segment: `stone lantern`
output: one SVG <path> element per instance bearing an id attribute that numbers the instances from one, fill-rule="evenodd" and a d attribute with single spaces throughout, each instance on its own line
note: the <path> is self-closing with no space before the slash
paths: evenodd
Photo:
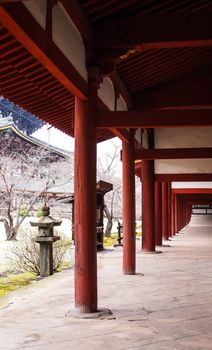
<path id="1" fill-rule="evenodd" d="M 50 209 L 45 203 L 42 208 L 42 213 L 41 217 L 36 220 L 30 222 L 31 226 L 38 227 L 38 236 L 32 239 L 40 245 L 40 276 L 45 277 L 49 276 L 53 274 L 53 246 L 52 248 L 53 243 L 60 239 L 60 237 L 53 234 L 53 230 L 55 226 L 60 226 L 63 220 L 59 220 L 53 219 L 50 215 Z"/>

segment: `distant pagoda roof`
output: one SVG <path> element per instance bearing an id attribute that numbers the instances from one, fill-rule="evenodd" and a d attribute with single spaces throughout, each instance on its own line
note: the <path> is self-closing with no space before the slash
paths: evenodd
<path id="1" fill-rule="evenodd" d="M 3 131 L 8 130 L 8 129 L 12 131 L 18 136 L 22 139 L 29 143 L 30 143 L 36 146 L 48 149 L 57 154 L 63 157 L 70 157 L 72 154 L 72 152 L 69 152 L 49 144 L 49 143 L 42 141 L 32 136 L 26 135 L 24 132 L 20 131 L 14 123 L 13 121 L 13 117 L 9 116 L 8 117 L 0 118 L 0 132 Z"/>
<path id="2" fill-rule="evenodd" d="M 17 127 L 20 130 L 24 132 L 28 135 L 30 135 L 40 128 L 45 124 L 43 120 L 39 119 L 37 116 L 30 113 L 19 106 L 17 105 L 0 95 L 0 117 L 4 118 L 11 117 L 13 122 Z"/>

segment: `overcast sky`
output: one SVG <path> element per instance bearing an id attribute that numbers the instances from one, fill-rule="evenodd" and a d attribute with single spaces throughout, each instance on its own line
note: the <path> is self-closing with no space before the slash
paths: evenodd
<path id="1" fill-rule="evenodd" d="M 71 137 L 53 127 L 48 128 L 48 127 L 49 126 L 45 125 L 43 127 L 36 131 L 33 135 L 35 137 L 52 145 L 60 148 L 67 151 L 74 151 L 74 138 Z M 98 144 L 97 149 L 98 154 L 97 157 L 104 157 L 105 153 L 114 152 L 114 148 L 113 144 L 122 146 L 121 145 L 121 141 L 116 137 L 111 140 L 106 141 Z"/>

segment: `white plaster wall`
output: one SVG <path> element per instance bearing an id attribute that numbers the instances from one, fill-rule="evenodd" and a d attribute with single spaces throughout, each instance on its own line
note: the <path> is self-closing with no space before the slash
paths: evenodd
<path id="1" fill-rule="evenodd" d="M 35 19 L 40 25 L 44 30 L 46 26 L 46 8 L 47 0 L 30 0 L 28 1 L 23 1 L 23 5 L 25 6 Z"/>
<path id="2" fill-rule="evenodd" d="M 62 52 L 65 56 L 72 64 L 83 78 L 87 81 L 87 72 L 85 64 L 85 51 L 83 43 L 81 36 L 79 32 L 67 14 L 60 2 L 59 1 L 58 5 L 53 6 L 52 13 L 52 37 L 53 41 L 56 45 Z M 46 23 L 46 6 L 47 0 L 30 0 L 22 2 L 24 5 L 45 31 Z"/>
<path id="3" fill-rule="evenodd" d="M 115 101 L 115 93 L 112 81 L 109 78 L 105 77 L 104 77 L 99 89 L 98 90 L 98 95 L 105 105 L 112 111 L 114 111 Z"/>
<path id="4" fill-rule="evenodd" d="M 121 95 L 117 100 L 117 110 L 120 111 L 127 111 L 128 108 L 127 107 L 126 103 L 122 97 Z"/>
<path id="5" fill-rule="evenodd" d="M 173 189 L 178 189 L 178 188 L 182 189 L 186 188 L 190 189 L 190 188 L 194 189 L 192 188 L 198 189 L 198 188 L 202 189 L 206 188 L 209 189 L 207 188 L 212 188 L 212 182 L 172 182 L 171 186 L 172 186 Z"/>
<path id="6" fill-rule="evenodd" d="M 167 128 L 155 129 L 155 148 L 179 148 L 212 147 L 212 127 L 201 127 L 199 128 Z M 212 159 L 181 159 L 177 160 L 155 160 L 155 174 L 186 173 L 212 173 Z"/>
<path id="7" fill-rule="evenodd" d="M 142 141 L 141 129 L 137 129 L 135 135 L 135 139 L 138 141 L 139 145 Z"/>
<path id="8" fill-rule="evenodd" d="M 87 81 L 88 79 L 87 74 L 87 70 L 85 64 L 85 51 L 83 42 L 80 34 L 74 24 L 69 17 L 61 3 L 59 2 L 57 5 L 53 6 L 52 13 L 52 37 L 53 41 L 56 45 L 62 52 L 65 56 L 72 64 L 83 78 Z M 46 21 L 46 8 L 47 0 L 28 0 L 23 2 L 24 6 L 26 7 L 35 19 L 41 26 L 45 31 Z M 98 95 L 100 98 L 110 110 L 114 110 L 115 102 L 115 94 L 113 85 L 110 79 L 105 77 L 98 91 Z M 117 101 L 117 110 L 121 111 L 123 110 L 127 110 L 127 106 L 123 98 L 120 96 Z"/>
<path id="9" fill-rule="evenodd" d="M 168 174 L 177 173 L 181 174 L 186 173 L 192 174 L 193 173 L 212 173 L 212 159 L 184 159 L 180 160 L 176 159 L 178 160 L 156 160 L 155 163 L 155 173 L 158 174 Z"/>
<path id="10" fill-rule="evenodd" d="M 161 128 L 155 129 L 155 148 L 174 148 L 207 147 L 212 147 L 212 127 L 199 127 L 195 128 Z"/>
<path id="11" fill-rule="evenodd" d="M 149 148 L 148 141 L 148 135 L 146 130 L 144 130 L 144 132 L 142 134 L 142 146 L 147 149 Z"/>
<path id="12" fill-rule="evenodd" d="M 68 16 L 66 12 L 61 3 L 57 3 L 59 4 L 55 6 L 54 5 L 52 13 L 52 35 L 53 41 L 66 57 L 73 65 L 82 77 L 87 81 L 87 72 L 85 64 L 85 51 L 82 39 L 80 34 L 75 26 Z"/>

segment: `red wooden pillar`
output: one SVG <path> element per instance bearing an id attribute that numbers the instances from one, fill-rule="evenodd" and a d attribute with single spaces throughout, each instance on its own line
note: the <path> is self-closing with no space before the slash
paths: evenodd
<path id="1" fill-rule="evenodd" d="M 179 222 L 180 220 L 179 225 L 181 231 L 183 227 L 183 217 L 182 202 L 182 198 L 180 195 L 179 200 L 179 214 L 180 212 L 179 219 L 180 219 Z"/>
<path id="2" fill-rule="evenodd" d="M 190 218 L 189 222 L 191 220 L 192 214 L 192 205 L 190 205 Z"/>
<path id="3" fill-rule="evenodd" d="M 189 205 L 190 204 L 186 203 L 186 225 L 188 225 L 189 221 Z"/>
<path id="4" fill-rule="evenodd" d="M 161 246 L 162 244 L 162 196 L 161 183 L 159 182 L 155 182 L 155 244 Z"/>
<path id="5" fill-rule="evenodd" d="M 167 184 L 166 182 L 162 182 L 162 235 L 163 239 L 167 240 L 169 239 L 168 228 L 168 189 Z"/>
<path id="6" fill-rule="evenodd" d="M 150 160 L 142 160 L 142 166 L 141 170 L 142 180 L 142 251 L 155 251 L 155 214 L 154 181 L 154 161 Z"/>
<path id="7" fill-rule="evenodd" d="M 182 201 L 182 214 L 183 226 L 184 228 L 186 224 L 185 213 L 186 215 L 185 208 L 185 204 L 183 199 Z"/>
<path id="8" fill-rule="evenodd" d="M 97 258 L 96 253 L 97 249 L 96 226 L 96 137 L 95 116 L 96 110 L 97 90 L 96 86 L 90 86 L 89 91 L 90 95 L 87 101 L 83 101 L 76 98 L 75 105 L 75 246 L 75 307 L 81 312 L 89 313 L 97 311 Z"/>
<path id="9" fill-rule="evenodd" d="M 122 143 L 122 154 L 123 176 L 123 274 L 135 274 L 136 265 L 135 244 L 136 240 L 135 231 L 135 189 L 134 152 L 134 132 L 130 130 L 130 139 L 129 143 Z"/>
<path id="10" fill-rule="evenodd" d="M 171 195 L 171 231 L 173 237 L 175 234 L 175 196 L 172 192 Z"/>
<path id="11" fill-rule="evenodd" d="M 174 196 L 175 206 L 174 204 L 175 210 L 175 235 L 178 231 L 178 197 L 176 193 Z"/>
<path id="12" fill-rule="evenodd" d="M 171 231 L 171 184 L 169 181 L 167 184 L 167 197 L 168 213 L 168 218 L 167 216 L 168 222 L 168 236 L 170 237 L 172 236 Z"/>

